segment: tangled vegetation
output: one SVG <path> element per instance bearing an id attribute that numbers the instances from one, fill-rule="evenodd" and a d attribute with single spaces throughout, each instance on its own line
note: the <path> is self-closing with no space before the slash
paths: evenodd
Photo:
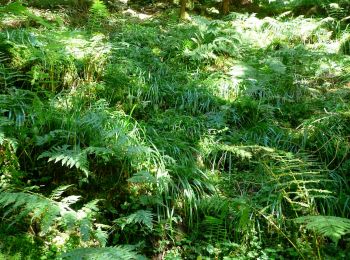
<path id="1" fill-rule="evenodd" d="M 350 259 L 350 9 L 349 1 L 313 0 L 265 1 L 225 1 L 205 0 L 196 1 L 58 0 L 40 0 L 22 1 L 0 0 L 0 259 L 315 259 Z"/>

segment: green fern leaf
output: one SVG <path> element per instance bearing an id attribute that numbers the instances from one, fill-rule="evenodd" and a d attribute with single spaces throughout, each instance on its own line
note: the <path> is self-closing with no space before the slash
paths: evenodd
<path id="1" fill-rule="evenodd" d="M 153 228 L 153 214 L 151 211 L 147 210 L 139 210 L 134 213 L 126 217 L 125 221 L 121 225 L 121 226 L 123 229 L 125 225 L 130 224 L 135 224 L 137 223 L 145 225 L 147 227 L 152 230 Z"/>
<path id="2" fill-rule="evenodd" d="M 147 171 L 142 171 L 135 174 L 130 178 L 128 180 L 129 182 L 134 183 L 153 183 L 153 184 L 157 183 L 157 179 L 149 172 Z"/>
<path id="3" fill-rule="evenodd" d="M 29 9 L 22 5 L 18 2 L 13 2 L 15 3 L 10 3 L 4 6 L 5 7 L 0 7 L 0 16 L 9 13 L 11 13 L 15 15 L 25 15 L 40 24 L 48 28 L 53 28 L 53 26 L 42 18 L 42 17 L 36 15 L 32 13 Z"/>
<path id="4" fill-rule="evenodd" d="M 48 157 L 48 162 L 53 161 L 56 163 L 61 161 L 63 167 L 64 166 L 69 166 L 67 167 L 72 168 L 74 167 L 84 172 L 87 178 L 89 176 L 89 172 L 88 165 L 87 155 L 86 151 L 82 151 L 78 148 L 71 150 L 67 149 L 70 147 L 68 145 L 64 145 L 60 147 L 59 146 L 55 147 L 53 147 L 50 151 L 46 151 L 41 154 L 38 158 L 39 159 L 43 158 Z"/>
<path id="5" fill-rule="evenodd" d="M 81 235 L 83 241 L 88 241 L 90 238 L 90 232 L 92 225 L 91 221 L 88 218 L 84 217 L 81 221 L 80 227 L 80 231 Z"/>
<path id="6" fill-rule="evenodd" d="M 63 193 L 69 188 L 73 186 L 74 185 L 64 185 L 66 186 L 61 186 L 57 188 L 51 193 L 50 198 L 50 199 L 55 200 L 60 199 Z"/>
<path id="7" fill-rule="evenodd" d="M 295 218 L 294 222 L 302 224 L 306 224 L 306 228 L 312 230 L 332 239 L 336 244 L 340 238 L 344 235 L 350 233 L 350 221 L 349 219 L 331 216 L 306 216 L 304 217 Z"/>
<path id="8" fill-rule="evenodd" d="M 204 233 L 204 235 L 212 239 L 219 240 L 221 240 L 227 237 L 227 232 L 225 228 L 225 224 L 223 219 L 211 216 L 205 216 L 205 218 L 202 222 L 202 229 Z"/>
<path id="9" fill-rule="evenodd" d="M 94 217 L 98 209 L 96 205 L 98 201 L 96 200 L 84 205 L 80 210 L 76 211 L 70 208 L 71 205 L 77 202 L 80 196 L 71 196 L 64 198 L 59 197 L 69 186 L 65 186 L 57 189 L 53 192 L 50 198 L 44 197 L 43 195 L 26 192 L 15 192 L 0 190 L 0 207 L 5 209 L 4 217 L 11 216 L 7 219 L 12 221 L 11 225 L 24 219 L 29 216 L 31 217 L 31 222 L 39 223 L 41 228 L 41 235 L 46 235 L 51 231 L 53 227 L 57 228 L 57 226 L 67 229 L 81 230 L 80 231 L 81 238 L 85 241 L 89 240 L 92 234 L 99 237 L 102 242 L 102 232 L 95 232 L 93 223 Z"/>
<path id="10" fill-rule="evenodd" d="M 101 225 L 97 225 L 98 228 L 97 229 L 94 234 L 94 235 L 96 239 L 103 248 L 107 243 L 108 237 L 108 232 L 105 231 L 101 229 Z M 107 226 L 108 228 L 110 227 L 108 226 Z"/>
<path id="11" fill-rule="evenodd" d="M 56 221 L 60 212 L 60 209 L 57 203 L 51 201 L 47 198 L 41 196 L 37 194 L 30 194 L 22 192 L 8 192 L 4 191 L 0 193 L 0 206 L 4 208 L 8 208 L 6 212 L 4 213 L 4 217 L 9 216 L 14 221 L 10 224 L 13 224 L 19 221 L 24 217 L 32 213 L 31 220 L 32 222 L 40 220 L 41 222 L 41 228 L 43 233 L 46 233 L 51 225 Z M 18 210 L 20 210 L 20 214 L 11 214 Z"/>
<path id="12" fill-rule="evenodd" d="M 62 203 L 66 205 L 71 205 L 75 203 L 79 200 L 81 196 L 72 195 L 67 197 L 66 197 L 61 200 L 61 204 Z"/>

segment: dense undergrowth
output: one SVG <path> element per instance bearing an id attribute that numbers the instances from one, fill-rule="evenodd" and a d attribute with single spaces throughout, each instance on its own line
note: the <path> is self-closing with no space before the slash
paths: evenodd
<path id="1" fill-rule="evenodd" d="M 139 13 L 144 6 L 133 10 L 115 1 L 97 1 L 83 7 L 77 1 L 31 1 L 27 4 L 7 0 L 0 8 L 0 211 L 0 259 L 227 259 L 348 259 L 350 255 L 350 194 L 349 183 L 350 161 L 350 51 L 349 6 L 346 1 L 336 3 L 321 1 L 320 10 L 312 10 L 317 1 L 288 1 L 283 5 L 256 1 L 257 14 L 233 12 L 224 17 L 191 14 L 191 20 L 179 23 L 177 9 L 151 1 L 145 5 L 150 8 L 149 14 Z M 60 5 L 67 2 L 74 3 L 70 6 Z"/>

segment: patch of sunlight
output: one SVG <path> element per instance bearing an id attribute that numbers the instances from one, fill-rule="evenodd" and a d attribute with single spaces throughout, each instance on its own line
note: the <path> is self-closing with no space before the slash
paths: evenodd
<path id="1" fill-rule="evenodd" d="M 250 17 L 243 19 L 230 22 L 235 29 L 237 33 L 241 36 L 243 42 L 249 43 L 249 45 L 255 47 L 260 48 L 264 48 L 270 44 L 280 34 L 282 29 L 280 24 L 277 20 L 270 18 L 271 19 L 263 18 L 265 19 L 260 19 L 254 16 L 250 16 Z"/>
<path id="2" fill-rule="evenodd" d="M 106 43 L 106 39 L 105 35 L 101 34 L 96 34 L 91 39 L 87 39 L 82 35 L 79 34 L 73 37 L 68 37 L 65 39 L 60 40 L 65 46 L 66 51 L 70 54 L 75 58 L 80 60 L 89 57 L 99 57 L 106 56 L 111 50 L 111 44 Z"/>
<path id="3" fill-rule="evenodd" d="M 204 31 L 208 29 L 208 24 L 209 26 L 210 22 L 206 17 L 198 16 L 193 16 L 191 19 L 191 24 L 195 26 L 197 26 L 200 31 Z"/>
<path id="4" fill-rule="evenodd" d="M 331 41 L 329 42 L 319 42 L 312 44 L 308 45 L 307 48 L 308 50 L 312 50 L 319 51 L 330 54 L 335 54 L 339 53 L 341 43 L 337 41 Z"/>
<path id="5" fill-rule="evenodd" d="M 286 67 L 283 63 L 280 58 L 274 57 L 268 57 L 264 59 L 261 62 L 267 65 L 270 70 L 277 74 L 284 74 L 286 71 Z"/>
<path id="6" fill-rule="evenodd" d="M 70 238 L 68 234 L 64 233 L 60 233 L 59 231 L 58 235 L 57 235 L 52 239 L 52 243 L 55 247 L 59 248 L 63 248 L 66 244 L 69 239 Z"/>
<path id="7" fill-rule="evenodd" d="M 152 18 L 154 16 L 150 15 L 144 13 L 138 12 L 129 8 L 130 9 L 128 9 L 124 11 L 123 10 L 123 14 L 128 15 L 132 17 L 137 18 L 141 20 L 148 20 Z"/>
<path id="8" fill-rule="evenodd" d="M 330 77 L 334 77 L 341 76 L 343 73 L 343 68 L 336 62 L 328 60 L 325 60 L 320 63 L 319 68 L 315 71 L 315 75 L 318 77 L 326 77 L 324 76 Z"/>
<path id="9" fill-rule="evenodd" d="M 256 80 L 257 73 L 256 69 L 242 62 L 234 65 L 230 67 L 230 69 L 227 74 L 230 78 L 230 87 L 229 91 L 224 98 L 235 98 L 239 96 L 241 91 L 245 91 L 247 86 L 252 86 L 256 85 L 257 79 Z"/>
<path id="10" fill-rule="evenodd" d="M 58 110 L 68 110 L 72 108 L 73 106 L 72 98 L 69 96 L 64 97 L 62 96 L 58 96 L 57 98 L 51 101 L 51 106 L 54 108 Z"/>
<path id="11" fill-rule="evenodd" d="M 260 29 L 264 23 L 264 21 L 254 16 L 251 16 L 247 19 L 246 20 L 244 24 L 244 28 L 246 29 L 250 28 L 248 29 L 256 30 L 256 31 Z"/>
<path id="12" fill-rule="evenodd" d="M 216 82 L 215 86 L 218 90 L 219 91 L 215 92 L 216 96 L 217 96 L 224 99 L 225 100 L 230 100 L 234 99 L 238 96 L 242 80 L 240 79 L 234 79 L 226 78 L 222 78 Z"/>
<path id="13" fill-rule="evenodd" d="M 22 26 L 24 23 L 28 22 L 28 17 L 24 15 L 6 15 L 5 17 L 1 19 L 0 24 L 0 28 L 14 28 Z"/>
<path id="14" fill-rule="evenodd" d="M 273 18 L 269 17 L 266 17 L 262 20 L 263 22 L 260 29 L 263 30 L 267 30 L 274 31 L 276 33 L 280 31 L 282 24 L 281 26 L 280 22 Z"/>
<path id="15" fill-rule="evenodd" d="M 243 79 L 253 75 L 255 70 L 254 68 L 246 64 L 242 63 L 237 63 L 231 67 L 228 73 L 231 77 L 232 78 L 239 78 Z"/>
<path id="16" fill-rule="evenodd" d="M 258 33 L 254 31 L 248 31 L 250 32 L 245 32 L 242 36 L 243 41 L 244 41 L 251 44 L 249 45 L 256 48 L 264 48 L 271 44 L 271 43 L 276 37 L 277 36 L 269 31 L 267 31 L 262 33 Z"/>
<path id="17" fill-rule="evenodd" d="M 310 35 L 318 28 L 319 24 L 314 22 L 315 21 L 309 20 L 305 20 L 305 22 L 299 29 L 299 34 L 301 39 L 305 42 L 306 42 Z"/>
<path id="18" fill-rule="evenodd" d="M 333 9 L 341 9 L 338 3 L 333 3 L 329 4 L 329 7 Z"/>
<path id="19" fill-rule="evenodd" d="M 207 8 L 206 11 L 210 14 L 220 14 L 220 12 L 217 8 L 213 7 L 209 8 Z"/>
<path id="20" fill-rule="evenodd" d="M 28 6 L 28 11 L 32 13 L 34 15 L 38 17 L 40 17 L 47 20 L 51 22 L 55 21 L 60 23 L 61 24 L 63 23 L 63 19 L 60 16 L 64 15 L 62 14 L 53 12 L 49 10 L 43 10 L 35 8 L 29 7 Z"/>

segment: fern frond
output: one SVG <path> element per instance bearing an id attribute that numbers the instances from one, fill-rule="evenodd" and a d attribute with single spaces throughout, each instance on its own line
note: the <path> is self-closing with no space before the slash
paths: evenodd
<path id="1" fill-rule="evenodd" d="M 295 223 L 305 224 L 307 229 L 312 230 L 319 233 L 324 236 L 331 238 L 336 244 L 342 236 L 346 234 L 350 233 L 350 221 L 349 219 L 332 216 L 305 216 L 294 219 Z"/>
<path id="2" fill-rule="evenodd" d="M 209 236 L 212 239 L 218 240 L 222 240 L 226 238 L 227 236 L 227 231 L 225 227 L 225 223 L 223 219 L 211 216 L 205 216 L 205 218 L 202 223 L 202 229 L 205 233 L 204 234 L 205 236 Z"/>
<path id="3" fill-rule="evenodd" d="M 53 227 L 59 226 L 65 229 L 79 229 L 81 238 L 86 242 L 94 231 L 93 222 L 94 216 L 98 209 L 96 205 L 98 201 L 93 201 L 84 205 L 81 209 L 77 211 L 74 210 L 69 206 L 77 202 L 80 196 L 70 196 L 62 199 L 60 195 L 70 186 L 64 186 L 55 190 L 49 198 L 39 194 L 26 192 L 15 192 L 0 190 L 0 207 L 6 209 L 5 213 L 3 215 L 4 218 L 9 216 L 8 220 L 12 221 L 11 225 L 22 220 L 23 218 L 30 217 L 31 219 L 31 223 L 39 223 L 41 228 L 41 234 L 45 235 L 49 233 Z M 99 236 L 101 237 L 103 231 L 99 230 Z"/>
<path id="4" fill-rule="evenodd" d="M 6 88 L 14 86 L 17 81 L 25 79 L 25 75 L 20 74 L 18 71 L 14 71 L 6 67 L 2 62 L 4 62 L 7 58 L 3 56 L 1 51 L 0 54 L 0 84 L 4 86 Z M 0 44 L 0 48 L 3 48 L 4 46 Z"/>
<path id="5" fill-rule="evenodd" d="M 332 181 L 327 174 L 327 170 L 323 168 L 323 166 L 312 158 L 306 156 L 301 154 L 297 155 L 289 153 L 285 154 L 273 153 L 265 157 L 267 158 L 263 161 L 262 166 L 266 174 L 268 185 L 264 185 L 261 192 L 266 195 L 267 200 L 274 209 L 281 208 L 281 204 L 283 199 L 292 205 L 295 211 L 306 210 L 312 215 L 316 207 L 315 203 L 315 199 L 323 199 L 327 200 L 334 199 L 332 192 L 327 189 L 325 185 L 331 183 Z M 281 216 L 282 212 L 278 212 L 278 215 Z"/>
<path id="6" fill-rule="evenodd" d="M 0 146 L 8 146 L 9 149 L 14 152 L 17 150 L 18 144 L 17 140 L 11 138 L 7 138 L 4 133 L 3 133 L 0 128 Z M 1 125 L 2 119 L 0 119 L 0 127 Z"/>
<path id="7" fill-rule="evenodd" d="M 23 192 L 10 192 L 2 191 L 0 194 L 0 206 L 8 210 L 4 213 L 4 217 L 11 216 L 10 218 L 12 221 L 11 225 L 19 221 L 23 218 L 31 214 L 31 222 L 34 222 L 38 220 L 42 220 L 42 231 L 45 233 L 48 229 L 49 226 L 53 225 L 53 224 L 59 215 L 60 209 L 58 204 L 48 199 L 37 194 L 31 194 Z M 20 210 L 20 214 L 15 214 L 13 213 Z"/>
<path id="8" fill-rule="evenodd" d="M 153 184 L 157 183 L 157 179 L 151 173 L 147 171 L 142 171 L 135 174 L 130 178 L 128 180 L 129 182 L 134 183 L 149 183 Z"/>
<path id="9" fill-rule="evenodd" d="M 94 236 L 101 246 L 104 247 L 106 246 L 108 238 L 108 231 L 107 233 L 104 229 L 103 231 L 102 228 L 110 228 L 110 226 L 100 224 L 96 224 L 97 229 L 96 230 Z"/>
<path id="10" fill-rule="evenodd" d="M 130 223 L 138 223 L 142 224 L 146 226 L 150 229 L 152 230 L 153 228 L 153 216 L 154 216 L 152 212 L 148 210 L 139 210 L 134 213 L 130 215 L 127 217 L 127 221 Z"/>
<path id="11" fill-rule="evenodd" d="M 198 209 L 206 215 L 225 216 L 229 213 L 231 203 L 229 199 L 223 197 L 217 196 L 212 196 L 205 198 L 201 199 L 199 204 Z"/>
<path id="12" fill-rule="evenodd" d="M 109 13 L 108 9 L 104 3 L 103 1 L 98 0 L 94 0 L 92 5 L 89 11 L 89 27 L 94 31 L 101 29 L 102 25 L 106 22 L 109 15 Z"/>
<path id="13" fill-rule="evenodd" d="M 120 222 L 121 224 L 121 226 L 122 230 L 126 225 L 132 224 L 136 224 L 138 223 L 144 225 L 150 229 L 152 230 L 153 228 L 153 219 L 154 215 L 151 211 L 147 210 L 139 210 L 134 213 L 130 215 L 125 218 L 118 219 L 114 222 Z"/>
<path id="14" fill-rule="evenodd" d="M 67 185 L 63 186 L 60 186 L 53 191 L 52 192 L 49 198 L 53 200 L 58 200 L 67 189 L 73 186 L 74 185 Z"/>
<path id="15" fill-rule="evenodd" d="M 48 162 L 53 161 L 56 163 L 61 161 L 62 165 L 63 166 L 67 166 L 70 168 L 74 167 L 84 172 L 87 177 L 89 176 L 89 172 L 88 165 L 87 155 L 86 151 L 83 150 L 83 151 L 78 148 L 71 150 L 67 149 L 70 147 L 68 145 L 64 145 L 60 147 L 59 146 L 55 147 L 53 147 L 50 151 L 46 151 L 41 154 L 38 158 L 39 159 L 43 158 L 48 157 Z"/>

